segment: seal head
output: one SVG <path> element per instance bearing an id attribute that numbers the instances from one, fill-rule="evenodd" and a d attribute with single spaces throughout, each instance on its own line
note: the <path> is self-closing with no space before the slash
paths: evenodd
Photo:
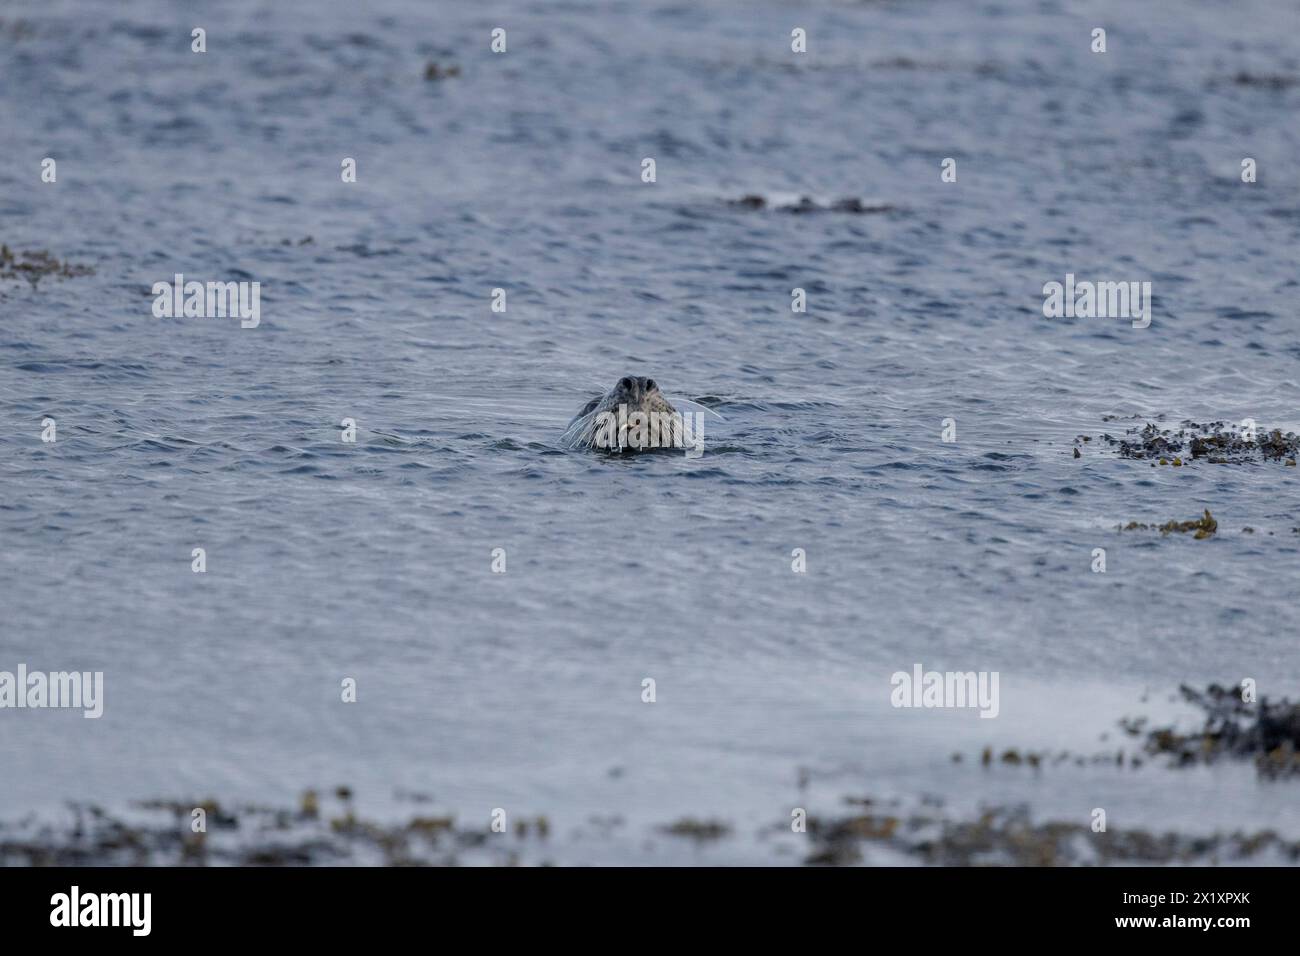
<path id="1" fill-rule="evenodd" d="M 571 421 L 564 436 L 570 447 L 620 452 L 683 447 L 683 429 L 682 416 L 664 396 L 653 378 L 624 376 L 604 395 L 592 399 Z"/>

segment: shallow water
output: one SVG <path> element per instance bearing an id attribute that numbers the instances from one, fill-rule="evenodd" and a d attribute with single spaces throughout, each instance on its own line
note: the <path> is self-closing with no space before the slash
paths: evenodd
<path id="1" fill-rule="evenodd" d="M 955 806 L 1027 801 L 1042 817 L 1080 819 L 1098 805 L 1133 826 L 1300 831 L 1294 784 L 1259 782 L 1252 768 L 984 770 L 974 758 L 985 744 L 1104 750 L 1120 716 L 1158 712 L 1179 685 L 1255 678 L 1268 697 L 1300 693 L 1293 623 L 1299 544 L 1294 470 L 1278 463 L 1157 468 L 1072 441 L 1149 420 L 1222 419 L 1298 431 L 1296 368 L 1300 15 L 1292 4 L 844 3 L 588 4 L 426 5 L 212 4 L 199 16 L 157 1 L 117 6 L 9 3 L 0 26 L 0 242 L 94 266 L 93 277 L 0 282 L 0 669 L 103 670 L 106 713 L 0 712 L 0 812 L 57 814 L 63 801 L 215 796 L 291 803 L 304 787 L 347 782 L 372 814 L 396 812 L 395 791 L 420 790 L 469 821 L 500 807 L 555 820 L 558 862 L 781 860 L 755 832 L 846 793 L 938 797 Z M 610 458 L 564 451 L 557 441 L 573 412 L 624 374 L 652 375 L 669 394 L 709 405 L 705 454 Z M 889 675 L 914 665 L 1001 673 L 1001 716 L 891 709 Z M 1153 323 L 1042 316 L 1042 285 L 1066 276 L 1153 282 Z M 261 282 L 261 321 L 153 318 L 151 286 L 174 275 Z M 888 212 L 795 214 L 727 205 L 744 194 L 888 203 Z M 726 818 L 737 836 L 701 851 L 642 834 L 682 816 Z M 1221 525 L 1213 539 L 1115 532 L 1120 522 L 1194 518 L 1208 507 Z M 593 845 L 570 836 L 594 813 L 626 818 L 628 841 Z M 461 67 L 460 76 L 426 82 L 428 61 Z M 791 27 L 808 29 L 809 53 L 789 53 Z M 508 28 L 508 54 L 488 52 L 492 27 Z M 1088 51 L 1094 25 L 1109 28 L 1109 52 Z M 1259 182 L 1239 182 L 1242 156 L 1258 160 Z M 194 25 L 207 28 L 208 53 L 189 52 Z M 44 156 L 58 159 L 58 183 L 39 181 Z M 340 182 L 341 158 L 357 158 L 358 182 Z M 791 313 L 791 288 L 807 289 L 808 313 Z M 958 182 L 940 182 L 942 158 L 958 160 Z M 343 678 L 356 678 L 358 702 L 340 703 Z M 645 156 L 657 159 L 657 183 L 639 181 Z M 341 419 L 357 421 L 357 443 L 340 442 Z M 57 443 L 41 443 L 43 418 L 57 419 Z M 494 287 L 507 289 L 507 312 L 490 311 Z M 195 547 L 207 550 L 207 573 L 190 572 Z M 1090 571 L 1095 547 L 1107 549 L 1107 573 Z"/>

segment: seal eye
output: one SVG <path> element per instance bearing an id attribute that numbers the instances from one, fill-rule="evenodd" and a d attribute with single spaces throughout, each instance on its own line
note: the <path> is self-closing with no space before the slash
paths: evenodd
<path id="1" fill-rule="evenodd" d="M 645 383 L 645 390 L 648 391 L 654 390 L 657 386 L 653 379 L 647 379 Z"/>
<path id="2" fill-rule="evenodd" d="M 629 391 L 632 390 L 634 384 L 630 378 L 626 377 L 620 380 L 619 385 L 621 389 Z"/>

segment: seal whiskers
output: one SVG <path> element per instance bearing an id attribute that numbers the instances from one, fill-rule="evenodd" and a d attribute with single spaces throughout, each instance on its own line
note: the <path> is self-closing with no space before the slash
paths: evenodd
<path id="1" fill-rule="evenodd" d="M 662 394 L 653 379 L 627 376 L 621 379 L 606 394 L 594 398 L 583 407 L 566 428 L 560 440 L 570 448 L 598 449 L 616 452 L 645 450 L 652 448 L 684 448 L 683 420 L 680 413 Z"/>

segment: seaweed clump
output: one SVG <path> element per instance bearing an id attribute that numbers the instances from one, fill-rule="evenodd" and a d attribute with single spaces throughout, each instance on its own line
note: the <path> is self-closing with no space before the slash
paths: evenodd
<path id="1" fill-rule="evenodd" d="M 686 837 L 701 843 L 719 839 L 729 834 L 732 830 L 727 824 L 712 820 L 703 821 L 692 818 L 683 818 L 669 825 L 661 827 L 662 831 L 670 835 Z"/>
<path id="2" fill-rule="evenodd" d="M 72 820 L 64 826 L 40 823 L 31 818 L 12 823 L 0 821 L 0 866 L 209 865 L 268 866 L 350 864 L 397 866 L 418 865 L 456 865 L 465 862 L 517 865 L 523 854 L 544 863 L 551 826 L 546 816 L 517 819 L 513 836 L 489 831 L 485 826 L 460 826 L 452 815 L 423 814 L 391 822 L 375 822 L 360 817 L 353 809 L 351 788 L 339 787 L 332 792 L 338 803 L 328 806 L 315 789 L 304 792 L 296 809 L 244 805 L 228 806 L 209 801 L 150 800 L 135 804 L 135 812 L 117 815 L 93 804 L 71 804 Z M 205 827 L 195 833 L 191 825 L 201 809 Z"/>
<path id="3" fill-rule="evenodd" d="M 1122 526 L 1122 530 L 1159 530 L 1163 536 L 1172 533 L 1193 533 L 1196 540 L 1204 539 L 1214 535 L 1217 530 L 1218 524 L 1208 509 L 1205 508 L 1203 516 L 1197 519 L 1183 521 L 1171 520 L 1159 525 L 1155 525 L 1131 521 L 1126 525 Z"/>
<path id="4" fill-rule="evenodd" d="M 1300 437 L 1292 432 L 1283 433 L 1280 429 L 1264 430 L 1231 426 L 1221 421 L 1202 423 L 1183 421 L 1178 429 L 1163 429 L 1153 423 L 1128 429 L 1123 437 L 1116 438 L 1108 434 L 1101 435 L 1101 441 L 1116 450 L 1120 458 L 1150 461 L 1154 464 L 1179 466 L 1202 461 L 1211 464 L 1231 464 L 1257 460 L 1266 461 L 1282 461 L 1289 466 L 1295 466 L 1300 447 Z M 1082 441 L 1090 441 L 1090 436 L 1078 436 L 1076 446 Z"/>
<path id="5" fill-rule="evenodd" d="M 1293 863 L 1300 859 L 1300 842 L 1286 841 L 1273 832 L 1191 835 L 1173 832 L 1157 833 L 1141 829 L 1094 831 L 1086 822 L 1058 821 L 1034 822 L 1025 806 L 986 808 L 974 819 L 954 819 L 923 813 L 908 816 L 872 814 L 856 815 L 841 819 L 808 818 L 808 832 L 815 847 L 804 863 L 816 865 L 849 865 L 862 862 L 864 849 L 870 847 L 883 863 L 911 861 L 940 866 L 977 866 L 996 865 L 1029 866 L 1143 864 L 1165 865 L 1255 861 Z"/>
<path id="6" fill-rule="evenodd" d="M 436 81 L 460 76 L 461 71 L 459 66 L 453 65 L 444 67 L 434 61 L 430 61 L 425 67 L 424 78 L 427 81 Z"/>
<path id="7" fill-rule="evenodd" d="M 56 256 L 45 250 L 14 252 L 6 245 L 0 245 L 0 279 L 26 279 L 35 288 L 41 279 L 51 276 L 62 278 L 69 278 L 94 274 L 94 269 L 88 266 L 59 260 Z"/>
<path id="8" fill-rule="evenodd" d="M 787 213 L 800 214 L 828 212 L 860 215 L 884 213 L 894 211 L 896 207 L 887 203 L 868 203 L 857 197 L 844 197 L 825 204 L 819 203 L 808 196 L 803 196 L 795 203 L 771 204 L 771 208 Z M 730 206 L 752 210 L 763 210 L 769 208 L 769 202 L 765 197 L 755 194 L 747 194 L 737 199 L 727 201 Z"/>
<path id="9" fill-rule="evenodd" d="M 1185 685 L 1179 687 L 1183 697 L 1204 711 L 1204 724 L 1198 729 L 1186 733 L 1171 727 L 1157 728 L 1146 733 L 1145 750 L 1152 755 L 1171 755 L 1175 767 L 1215 763 L 1219 758 L 1252 759 L 1261 774 L 1270 777 L 1300 775 L 1300 704 L 1283 699 L 1274 702 L 1262 696 L 1257 703 L 1243 700 L 1240 690 L 1212 683 L 1205 691 L 1197 691 Z"/>

